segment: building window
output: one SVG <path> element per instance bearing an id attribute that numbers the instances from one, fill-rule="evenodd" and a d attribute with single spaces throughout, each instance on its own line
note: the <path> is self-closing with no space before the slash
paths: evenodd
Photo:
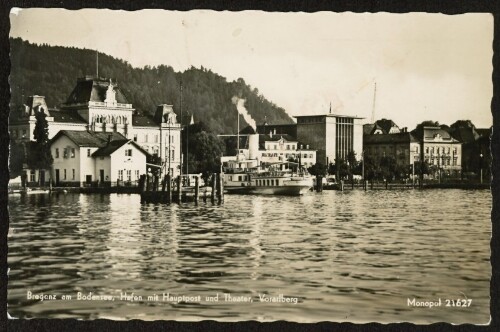
<path id="1" fill-rule="evenodd" d="M 123 170 L 118 170 L 118 180 L 121 180 L 119 181 L 123 180 Z"/>
<path id="2" fill-rule="evenodd" d="M 71 148 L 71 158 L 75 158 L 75 148 Z"/>
<path id="3" fill-rule="evenodd" d="M 72 180 L 75 180 L 75 169 L 72 169 Z"/>
<path id="4" fill-rule="evenodd" d="M 22 138 L 25 138 L 26 136 L 26 129 L 23 129 L 22 132 Z"/>
<path id="5" fill-rule="evenodd" d="M 288 150 L 290 149 L 290 145 L 287 144 L 286 147 L 287 151 Z"/>
<path id="6" fill-rule="evenodd" d="M 427 155 L 429 153 L 429 149 L 430 148 L 426 147 L 425 152 Z"/>
<path id="7" fill-rule="evenodd" d="M 59 158 L 59 148 L 56 148 L 55 151 L 55 158 Z"/>
<path id="8" fill-rule="evenodd" d="M 64 148 L 63 153 L 63 158 L 68 158 L 68 149 L 66 148 Z"/>
<path id="9" fill-rule="evenodd" d="M 30 172 L 30 182 L 35 182 L 35 172 L 36 171 L 32 170 Z"/>
<path id="10" fill-rule="evenodd" d="M 175 160 L 175 150 L 171 150 L 171 155 L 170 153 L 171 159 L 171 160 Z"/>
<path id="11" fill-rule="evenodd" d="M 144 142 L 148 142 L 148 134 L 145 134 L 144 137 Z"/>
<path id="12" fill-rule="evenodd" d="M 134 142 L 137 142 L 137 134 L 134 134 L 133 139 Z"/>
<path id="13" fill-rule="evenodd" d="M 132 149 L 126 149 L 125 152 L 125 156 L 127 156 L 131 157 L 132 155 Z"/>
<path id="14" fill-rule="evenodd" d="M 91 155 L 91 149 L 87 149 L 87 157 L 90 157 Z"/>
<path id="15" fill-rule="evenodd" d="M 127 181 L 131 181 L 131 170 L 127 170 Z"/>
<path id="16" fill-rule="evenodd" d="M 139 170 L 136 170 L 135 173 L 135 177 L 137 181 L 140 177 L 139 172 Z"/>
<path id="17" fill-rule="evenodd" d="M 66 180 L 67 178 L 67 171 L 65 168 L 63 174 L 64 172 L 63 176 L 64 174 L 63 179 Z"/>

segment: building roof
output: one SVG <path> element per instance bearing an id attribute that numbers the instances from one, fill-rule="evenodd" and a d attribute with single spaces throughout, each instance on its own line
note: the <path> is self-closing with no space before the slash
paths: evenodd
<path id="1" fill-rule="evenodd" d="M 282 139 L 289 142 L 297 142 L 297 140 L 293 137 L 291 135 L 285 134 L 276 134 L 271 135 L 259 135 L 259 142 L 274 141 L 278 141 Z"/>
<path id="2" fill-rule="evenodd" d="M 98 102 L 104 102 L 106 98 L 106 93 L 110 84 L 110 80 L 109 79 L 86 76 L 86 77 L 78 79 L 75 87 L 67 99 L 66 104 L 77 104 L 88 103 L 89 101 Z M 118 86 L 113 82 L 114 87 L 115 95 L 117 103 L 129 104 L 125 96 Z"/>
<path id="3" fill-rule="evenodd" d="M 432 142 L 437 141 L 437 142 L 441 141 L 451 143 L 458 143 L 459 141 L 451 136 L 451 134 L 446 130 L 440 127 L 436 127 L 424 126 L 426 127 L 421 127 L 414 130 L 411 133 L 419 140 L 423 138 L 424 142 Z"/>
<path id="4" fill-rule="evenodd" d="M 399 128 L 392 120 L 383 118 L 385 119 L 377 120 L 375 123 L 377 126 L 381 128 L 384 134 L 389 134 L 391 129 L 395 127 L 399 129 Z"/>
<path id="5" fill-rule="evenodd" d="M 294 116 L 296 118 L 315 117 L 336 117 L 334 118 L 341 117 L 346 118 L 361 119 L 365 119 L 362 117 L 354 116 L 350 115 L 346 115 L 329 113 L 327 114 L 308 115 L 304 115 Z"/>
<path id="6" fill-rule="evenodd" d="M 148 114 L 144 114 L 140 115 L 135 113 L 132 117 L 132 125 L 135 127 L 159 127 L 159 125 L 153 118 L 153 117 Z"/>
<path id="7" fill-rule="evenodd" d="M 59 137 L 64 136 L 68 137 L 72 142 L 81 147 L 101 147 L 107 144 L 108 140 L 112 141 L 117 140 L 127 140 L 124 136 L 119 133 L 113 132 L 114 133 L 104 132 L 78 131 L 61 130 L 51 139 L 51 143 L 52 142 L 56 141 Z"/>
<path id="8" fill-rule="evenodd" d="M 476 130 L 478 134 L 482 137 L 485 137 L 490 138 L 492 132 L 492 128 L 477 128 Z"/>
<path id="9" fill-rule="evenodd" d="M 108 156 L 110 155 L 124 145 L 130 141 L 126 139 L 124 140 L 117 140 L 111 141 L 104 146 L 95 151 L 92 155 L 94 157 Z"/>
<path id="10" fill-rule="evenodd" d="M 71 123 L 76 123 L 87 124 L 87 122 L 76 112 L 61 110 L 52 110 L 50 115 L 54 118 L 54 122 Z"/>
<path id="11" fill-rule="evenodd" d="M 390 144 L 405 143 L 418 142 L 418 139 L 408 132 L 400 132 L 402 133 L 384 134 L 378 134 L 374 135 L 370 134 L 363 136 L 363 144 Z"/>

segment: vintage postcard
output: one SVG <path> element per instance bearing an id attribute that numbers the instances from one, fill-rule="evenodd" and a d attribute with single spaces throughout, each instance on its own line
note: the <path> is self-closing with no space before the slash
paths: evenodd
<path id="1" fill-rule="evenodd" d="M 419 13 L 295 13 L 252 11 L 241 12 L 144 10 L 130 12 L 104 9 L 13 8 L 10 14 L 10 156 L 7 311 L 11 319 L 51 318 L 131 320 L 234 321 L 346 322 L 488 324 L 490 320 L 491 164 L 493 15 L 482 13 L 454 15 Z"/>

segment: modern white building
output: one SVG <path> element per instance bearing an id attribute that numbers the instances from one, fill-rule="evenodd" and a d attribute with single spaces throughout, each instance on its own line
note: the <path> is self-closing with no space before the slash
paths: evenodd
<path id="1" fill-rule="evenodd" d="M 131 140 L 152 156 L 155 162 L 160 165 L 162 175 L 170 173 L 174 177 L 180 174 L 181 154 L 181 124 L 177 117 L 172 105 L 164 104 L 160 105 L 151 113 L 137 111 L 127 100 L 125 96 L 116 83 L 109 79 L 88 76 L 78 79 L 76 85 L 65 103 L 61 105 L 59 109 L 49 109 L 43 96 L 30 96 L 23 108 L 19 110 L 12 110 L 9 119 L 9 130 L 12 139 L 18 141 L 34 141 L 33 133 L 36 122 L 35 113 L 44 112 L 49 125 L 49 138 L 54 138 L 61 130 L 109 134 L 120 134 L 125 139 Z M 31 170 L 27 181 L 37 182 L 39 178 L 38 170 Z M 48 180 L 48 174 L 42 174 L 42 179 Z M 93 181 L 100 178 L 94 174 Z M 72 170 L 74 167 L 68 167 L 63 169 Z M 110 179 L 114 179 L 113 174 L 109 174 Z M 60 172 L 60 179 L 64 176 Z M 58 159 L 53 154 L 54 160 Z M 85 181 L 80 178 L 81 182 Z"/>

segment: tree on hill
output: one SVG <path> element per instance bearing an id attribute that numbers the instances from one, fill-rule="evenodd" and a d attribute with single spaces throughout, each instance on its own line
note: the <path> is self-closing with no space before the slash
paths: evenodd
<path id="1" fill-rule="evenodd" d="M 216 134 L 225 134 L 236 133 L 237 123 L 235 116 L 236 111 L 231 99 L 235 96 L 245 99 L 245 106 L 248 112 L 258 124 L 267 117 L 269 123 L 294 123 L 284 110 L 262 96 L 256 88 L 250 86 L 241 78 L 232 82 L 206 68 L 198 68 L 192 67 L 183 72 L 175 72 L 172 67 L 165 65 L 154 67 L 134 68 L 125 61 L 100 53 L 99 58 L 99 73 L 101 77 L 114 78 L 132 106 L 140 111 L 153 112 L 159 104 L 166 103 L 174 105 L 174 109 L 179 116 L 180 109 L 180 82 L 183 81 L 183 111 L 190 111 L 196 121 L 203 119 L 210 131 Z M 10 39 L 12 68 L 10 78 L 13 109 L 24 102 L 26 96 L 37 94 L 46 96 L 48 102 L 55 106 L 65 102 L 75 84 L 77 78 L 87 75 L 94 75 L 96 66 L 95 59 L 95 51 L 91 50 L 63 47 L 36 45 L 17 38 Z M 241 125 L 246 126 L 243 119 Z"/>

